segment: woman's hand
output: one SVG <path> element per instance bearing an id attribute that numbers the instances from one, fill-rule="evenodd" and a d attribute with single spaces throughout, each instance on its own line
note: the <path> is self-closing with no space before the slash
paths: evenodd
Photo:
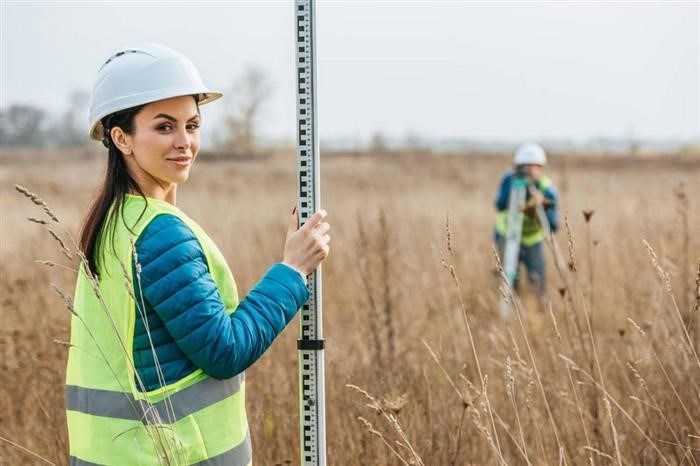
<path id="1" fill-rule="evenodd" d="M 330 237 L 327 233 L 330 228 L 329 224 L 322 220 L 327 216 L 327 212 L 322 209 L 313 214 L 310 218 L 302 227 L 298 227 L 298 212 L 295 208 L 290 219 L 284 250 L 284 263 L 298 270 L 305 275 L 309 275 L 329 255 L 329 245 Z"/>

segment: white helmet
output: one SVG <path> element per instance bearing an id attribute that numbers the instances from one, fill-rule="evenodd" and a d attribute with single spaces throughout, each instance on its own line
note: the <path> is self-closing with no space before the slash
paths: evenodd
<path id="1" fill-rule="evenodd" d="M 527 143 L 518 147 L 514 156 L 514 165 L 545 165 L 547 161 L 546 155 L 544 149 L 536 143 Z"/>
<path id="2" fill-rule="evenodd" d="M 221 98 L 222 93 L 209 90 L 204 84 L 197 70 L 190 60 L 180 53 L 162 45 L 153 43 L 139 43 L 121 49 L 110 57 L 100 68 L 93 90 L 89 119 L 89 137 L 96 140 L 102 140 L 104 136 L 101 118 L 118 111 L 172 97 L 199 94 L 199 105 Z"/>

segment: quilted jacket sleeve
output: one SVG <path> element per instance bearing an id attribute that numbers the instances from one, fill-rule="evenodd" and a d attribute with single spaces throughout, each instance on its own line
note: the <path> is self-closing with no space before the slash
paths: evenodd
<path id="1" fill-rule="evenodd" d="M 508 209 L 508 202 L 510 191 L 512 175 L 509 171 L 502 178 L 499 186 L 495 202 L 495 206 L 497 211 L 502 211 Z"/>
<path id="2" fill-rule="evenodd" d="M 149 224 L 137 241 L 136 248 L 141 267 L 140 282 L 143 297 L 159 316 L 178 346 L 193 363 L 213 378 L 229 378 L 245 370 L 263 354 L 308 298 L 308 292 L 303 279 L 298 272 L 281 263 L 272 266 L 232 314 L 228 315 L 216 285 L 208 270 L 207 261 L 200 244 L 189 227 L 174 215 L 160 215 Z"/>
<path id="3" fill-rule="evenodd" d="M 547 188 L 544 193 L 545 198 L 551 201 L 551 205 L 547 206 L 545 210 L 551 229 L 554 233 L 558 230 L 559 224 L 558 211 L 557 213 L 558 203 L 558 198 L 556 188 L 552 185 Z"/>

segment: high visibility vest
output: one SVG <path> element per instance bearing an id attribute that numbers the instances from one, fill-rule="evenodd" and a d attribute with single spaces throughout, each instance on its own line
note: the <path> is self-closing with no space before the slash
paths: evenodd
<path id="1" fill-rule="evenodd" d="M 176 382 L 148 392 L 141 391 L 136 377 L 133 355 L 133 341 L 136 310 L 133 294 L 133 283 L 132 270 L 138 270 L 133 253 L 133 244 L 150 221 L 160 214 L 173 214 L 191 228 L 204 251 L 209 271 L 217 286 L 228 313 L 233 312 L 238 304 L 238 295 L 233 277 L 220 251 L 200 227 L 177 208 L 166 202 L 148 198 L 147 202 L 139 196 L 127 195 L 116 221 L 112 247 L 110 231 L 103 232 L 100 248 L 104 253 L 99 283 L 95 288 L 82 264 L 76 286 L 66 380 L 66 403 L 71 465 L 227 465 L 246 466 L 252 463 L 250 438 L 245 409 L 245 386 L 243 373 L 226 380 L 213 379 L 199 369 Z"/>
<path id="2" fill-rule="evenodd" d="M 524 246 L 531 246 L 544 240 L 544 231 L 535 216 L 523 215 L 523 221 L 521 243 Z M 508 210 L 506 209 L 498 212 L 496 222 L 496 232 L 502 237 L 507 236 Z M 543 193 L 553 184 L 551 180 L 543 174 L 536 184 L 536 188 Z"/>

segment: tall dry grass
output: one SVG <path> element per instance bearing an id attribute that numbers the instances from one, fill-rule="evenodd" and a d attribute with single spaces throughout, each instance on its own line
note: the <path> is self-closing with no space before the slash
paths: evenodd
<path id="1" fill-rule="evenodd" d="M 698 207 L 700 162 L 674 157 L 651 159 L 555 157 L 548 171 L 559 188 L 570 229 L 556 236 L 566 263 L 566 280 L 559 277 L 550 256 L 548 275 L 551 304 L 541 311 L 536 295 L 510 296 L 516 306 L 509 322 L 499 321 L 496 262 L 491 249 L 492 203 L 500 172 L 509 165 L 506 157 L 411 155 L 378 158 L 348 155 L 323 158 L 323 205 L 331 214 L 333 250 L 324 267 L 324 328 L 327 341 L 326 393 L 329 464 L 398 464 L 453 465 L 478 464 L 700 464 L 700 367 L 698 363 L 700 220 Z M 0 387 L 0 434 L 59 464 L 67 464 L 63 388 L 66 350 L 53 340 L 68 341 L 68 312 L 49 284 L 71 290 L 74 278 L 70 271 L 34 263 L 35 259 L 62 262 L 60 247 L 40 226 L 24 220 L 38 212 L 11 188 L 14 183 L 24 184 L 47 200 L 71 231 L 75 232 L 102 171 L 100 156 L 38 153 L 28 165 L 18 155 L 2 162 L 0 253 L 2 383 Z M 189 182 L 180 188 L 178 204 L 212 235 L 229 262 L 243 294 L 272 262 L 280 259 L 287 218 L 295 201 L 294 157 L 288 154 L 261 161 L 197 163 Z M 248 410 L 257 464 L 298 464 L 296 325 L 292 325 L 248 373 Z M 42 464 L 38 459 L 0 442 L 0 461 L 5 464 Z"/>

